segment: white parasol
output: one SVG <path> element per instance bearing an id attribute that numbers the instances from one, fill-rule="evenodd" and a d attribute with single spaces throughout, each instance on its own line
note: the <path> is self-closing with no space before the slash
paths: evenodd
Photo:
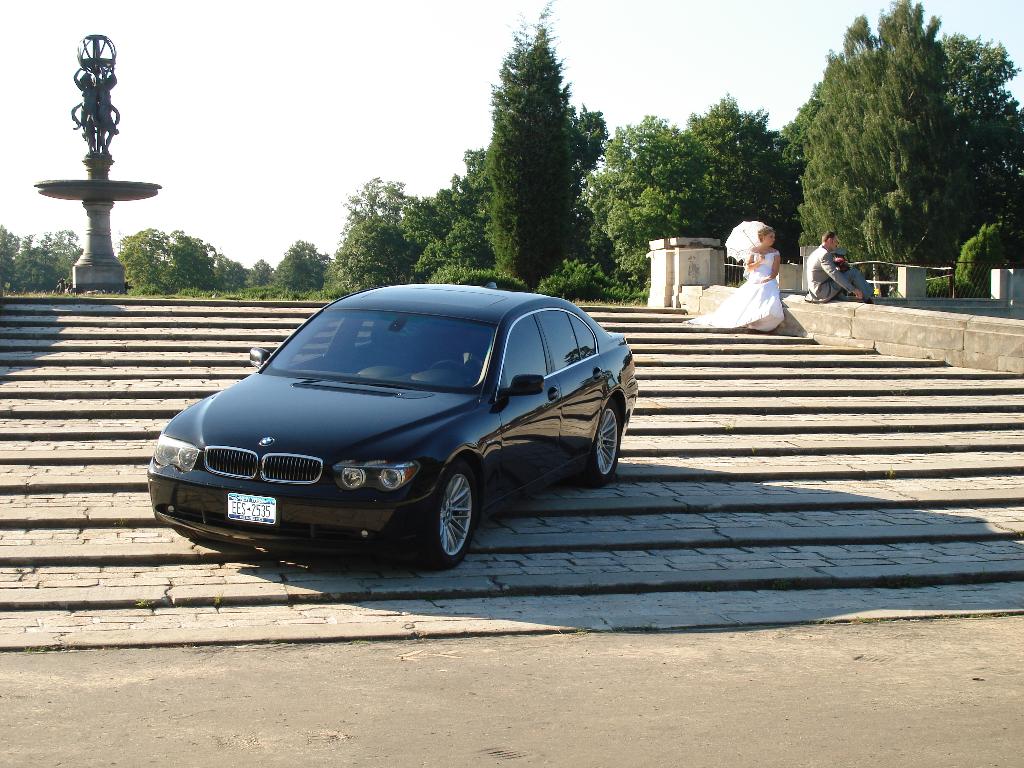
<path id="1" fill-rule="evenodd" d="M 728 256 L 740 263 L 745 263 L 752 248 L 759 244 L 758 232 L 767 225 L 758 221 L 744 221 L 733 229 L 725 242 Z"/>

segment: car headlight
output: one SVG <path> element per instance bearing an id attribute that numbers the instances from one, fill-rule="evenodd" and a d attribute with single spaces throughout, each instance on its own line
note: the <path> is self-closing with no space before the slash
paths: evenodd
<path id="1" fill-rule="evenodd" d="M 336 483 L 345 490 L 355 490 L 368 486 L 384 491 L 394 491 L 408 483 L 417 473 L 419 466 L 416 462 L 405 462 L 395 463 L 382 461 L 356 462 L 344 461 L 334 465 L 333 470 Z"/>
<path id="2" fill-rule="evenodd" d="M 173 466 L 183 472 L 188 472 L 194 468 L 200 452 L 198 448 L 188 443 L 160 434 L 153 457 L 154 464 L 158 467 Z"/>

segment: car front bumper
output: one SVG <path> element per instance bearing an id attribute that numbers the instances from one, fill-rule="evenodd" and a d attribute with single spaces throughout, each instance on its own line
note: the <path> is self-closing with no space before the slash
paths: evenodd
<path id="1" fill-rule="evenodd" d="M 339 549 L 381 541 L 400 542 L 413 538 L 422 530 L 428 505 L 424 500 L 391 503 L 356 504 L 305 496 L 287 495 L 287 486 L 276 486 L 258 491 L 277 500 L 277 523 L 270 525 L 229 520 L 226 515 L 228 493 L 241 490 L 194 483 L 181 479 L 174 479 L 150 472 L 148 479 L 151 502 L 156 518 L 186 533 L 206 538 L 261 547 L 281 546 L 317 549 Z M 250 487 L 243 492 L 254 492 Z"/>

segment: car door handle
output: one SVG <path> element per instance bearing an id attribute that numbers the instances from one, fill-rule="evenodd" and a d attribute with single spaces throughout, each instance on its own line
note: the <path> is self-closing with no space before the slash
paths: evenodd
<path id="1" fill-rule="evenodd" d="M 548 389 L 547 394 L 549 401 L 553 401 L 557 400 L 560 396 L 560 391 L 557 386 L 553 386 Z"/>

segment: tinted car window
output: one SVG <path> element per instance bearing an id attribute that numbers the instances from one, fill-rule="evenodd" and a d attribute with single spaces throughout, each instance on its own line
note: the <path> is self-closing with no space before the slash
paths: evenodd
<path id="1" fill-rule="evenodd" d="M 494 326 L 464 319 L 386 311 L 330 309 L 322 312 L 293 337 L 263 371 L 272 374 L 335 379 L 344 381 L 419 388 L 462 389 L 472 388 L 479 383 L 494 336 Z"/>
<path id="2" fill-rule="evenodd" d="M 569 314 L 579 351 L 579 359 L 584 359 L 597 353 L 595 336 L 592 330 L 588 325 L 575 315 Z"/>
<path id="3" fill-rule="evenodd" d="M 556 310 L 539 312 L 537 316 L 543 330 L 555 371 L 559 370 L 580 360 L 577 344 L 568 313 Z"/>
<path id="4" fill-rule="evenodd" d="M 507 387 L 515 376 L 523 374 L 539 374 L 544 376 L 547 372 L 542 340 L 533 314 L 522 319 L 514 325 L 508 337 L 501 377 L 500 386 Z"/>

